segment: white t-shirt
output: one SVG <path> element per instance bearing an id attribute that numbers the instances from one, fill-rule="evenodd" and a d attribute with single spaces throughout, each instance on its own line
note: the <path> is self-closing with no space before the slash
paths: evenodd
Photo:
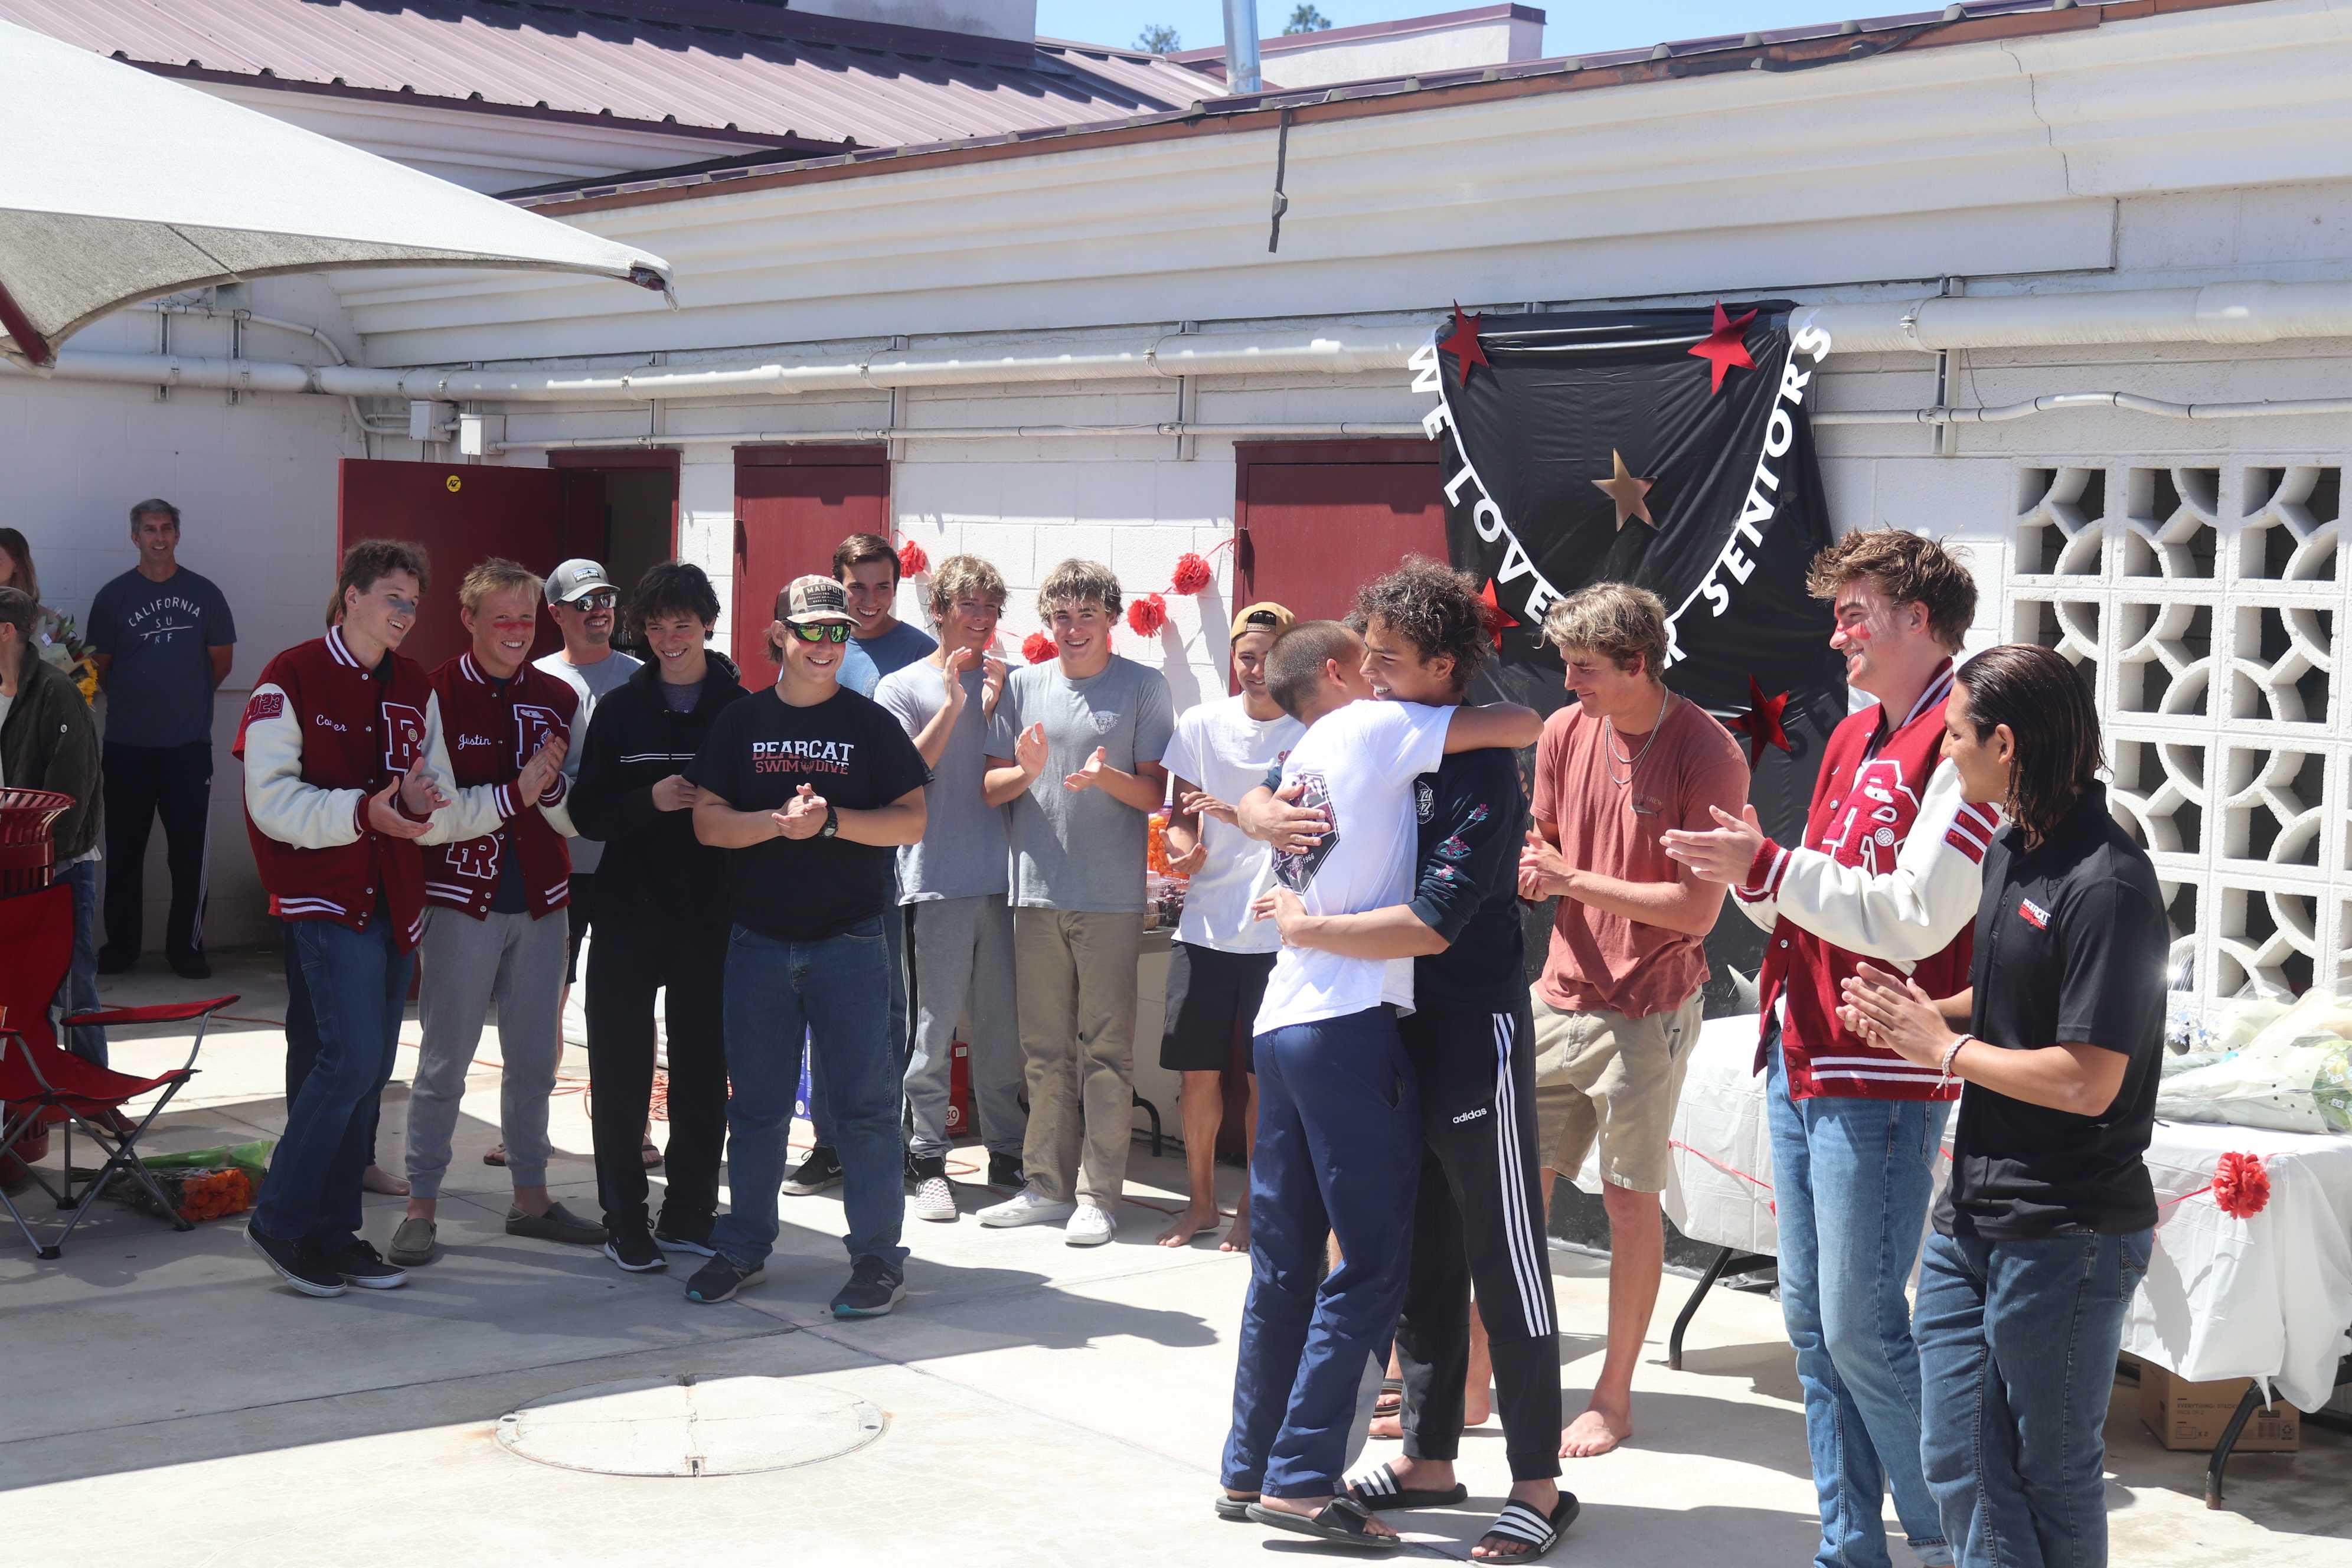
<path id="1" fill-rule="evenodd" d="M 1284 713 L 1263 722 L 1249 716 L 1244 697 L 1238 695 L 1192 707 L 1181 716 L 1162 761 L 1168 771 L 1231 805 L 1261 784 L 1307 732 L 1304 724 Z M 1272 882 L 1272 849 L 1216 817 L 1202 816 L 1200 825 L 1208 857 L 1202 868 L 1192 876 L 1177 935 L 1181 942 L 1232 952 L 1272 953 L 1281 946 L 1274 922 L 1254 919 L 1249 906 Z"/>
<path id="2" fill-rule="evenodd" d="M 533 661 L 534 668 L 571 685 L 580 700 L 572 723 L 569 750 L 562 770 L 567 781 L 576 782 L 587 731 L 595 706 L 604 695 L 625 683 L 642 666 L 643 661 L 616 649 L 608 649 L 606 658 L 586 666 L 573 665 L 561 649 Z M 567 841 L 572 875 L 593 875 L 600 864 L 604 847 L 601 841 L 574 837 Z"/>
<path id="3" fill-rule="evenodd" d="M 1283 765 L 1283 782 L 1307 784 L 1298 804 L 1325 807 L 1331 826 L 1318 846 L 1303 856 L 1276 854 L 1272 867 L 1276 879 L 1298 893 L 1309 914 L 1358 913 L 1407 901 L 1416 868 L 1417 826 L 1412 786 L 1417 775 L 1438 768 L 1454 709 L 1396 701 L 1359 700 L 1326 715 L 1307 729 Z M 1387 1002 L 1409 1010 L 1412 1003 L 1412 961 L 1378 961 L 1286 946 L 1281 949 L 1255 1022 L 1254 1033 L 1361 1012 Z"/>

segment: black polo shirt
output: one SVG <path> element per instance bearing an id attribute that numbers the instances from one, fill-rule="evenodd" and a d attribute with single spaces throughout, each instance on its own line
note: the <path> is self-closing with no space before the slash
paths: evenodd
<path id="1" fill-rule="evenodd" d="M 2028 849 L 2022 829 L 2012 824 L 1998 837 L 1983 865 L 1985 892 L 1975 928 L 1971 1033 L 1988 1046 L 2025 1050 L 2076 1042 L 2122 1053 L 2129 1059 L 2118 1092 L 2105 1112 L 2091 1118 L 2030 1104 L 1970 1082 L 1961 1097 L 1954 1142 L 1952 1180 L 1934 1215 L 1938 1232 L 2019 1241 L 2067 1234 L 2119 1234 L 2152 1226 L 2157 1217 L 2152 1187 L 2143 1159 L 2152 1131 L 2162 1048 L 2168 932 L 2161 894 L 2151 861 L 2110 816 L 2103 785 L 2087 788 L 2044 843 Z"/>

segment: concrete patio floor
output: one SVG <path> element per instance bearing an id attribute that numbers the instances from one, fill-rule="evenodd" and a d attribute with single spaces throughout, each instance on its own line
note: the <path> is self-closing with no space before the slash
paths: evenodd
<path id="1" fill-rule="evenodd" d="M 1139 1147 L 1118 1240 L 1094 1251 L 1067 1248 L 1058 1229 L 982 1230 L 975 1158 L 960 1161 L 965 1217 L 953 1226 L 908 1220 L 909 1299 L 892 1318 L 843 1325 L 823 1312 L 846 1269 L 832 1197 L 783 1199 L 786 1229 L 764 1281 L 717 1308 L 682 1300 L 683 1274 L 623 1276 L 598 1255 L 505 1237 L 503 1173 L 480 1163 L 497 1107 L 494 1032 L 472 1080 L 441 1227 L 446 1254 L 401 1290 L 313 1301 L 280 1287 L 244 1243 L 241 1217 L 184 1233 L 102 1202 L 58 1262 L 37 1262 L 12 1229 L 1 1235 L 0 1506 L 9 1564 L 393 1563 L 888 1563 L 919 1554 L 963 1565 L 1134 1563 L 1266 1563 L 1320 1552 L 1310 1542 L 1211 1516 L 1247 1263 L 1201 1243 L 1179 1252 L 1152 1245 L 1182 1167 Z M 1670 1278 L 1636 1384 L 1637 1439 L 1613 1456 L 1569 1464 L 1586 1511 L 1553 1560 L 1603 1564 L 1799 1565 L 1817 1536 L 1797 1383 L 1772 1300 L 1719 1290 L 1693 1325 L 1685 1371 L 1665 1368 L 1664 1335 L 1690 1282 Z M 619 1478 L 530 1462 L 495 1440 L 500 1415 L 592 1385 L 686 1375 L 771 1377 L 867 1400 L 887 1416 L 879 1438 L 845 1456 L 794 1468 L 691 1479 Z M 2301 1455 L 2234 1459 L 2225 1510 L 2202 1506 L 2200 1455 L 2164 1453 L 2143 1430 L 2123 1384 L 2108 1425 L 2114 1562 L 2138 1568 L 2258 1561 L 2272 1568 L 2344 1563 L 2352 1534 L 2352 1442 L 2309 1427 Z M 243 992 L 152 1144 L 163 1152 L 273 1135 L 281 1125 L 283 992 L 268 954 L 222 960 L 217 990 Z M 1465 1558 L 1507 1483 L 1499 1432 L 1491 1423 L 1465 1441 L 1469 1505 L 1400 1517 L 1418 1558 Z M 1599 1364 L 1607 1260 L 1557 1252 L 1563 1382 L 1572 1412 Z M 577 1052 L 553 1115 L 556 1192 L 583 1214 L 596 1211 Z M 177 1065 L 186 1039 L 151 1033 L 117 1038 L 116 1065 L 136 1071 Z M 193 990 L 153 970 L 106 984 L 110 1003 L 157 1000 Z M 381 1152 L 399 1166 L 410 1052 L 384 1103 Z M 400 1212 L 398 1199 L 370 1200 L 367 1233 L 383 1246 Z"/>

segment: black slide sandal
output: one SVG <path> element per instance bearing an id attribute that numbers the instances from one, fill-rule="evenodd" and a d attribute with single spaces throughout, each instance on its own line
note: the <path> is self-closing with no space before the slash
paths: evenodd
<path id="1" fill-rule="evenodd" d="M 1384 1378 L 1371 1411 L 1373 1418 L 1401 1417 L 1403 1392 L 1402 1378 Z"/>
<path id="2" fill-rule="evenodd" d="M 1468 1495 L 1466 1485 L 1458 1482 L 1445 1490 L 1404 1488 L 1401 1485 L 1391 1464 L 1384 1463 L 1360 1479 L 1347 1484 L 1346 1492 L 1372 1510 L 1402 1510 L 1448 1506 L 1465 1501 Z"/>
<path id="3" fill-rule="evenodd" d="M 1404 1542 L 1399 1537 L 1370 1534 L 1371 1513 L 1352 1498 L 1338 1497 L 1312 1517 L 1267 1509 L 1261 1502 L 1249 1505 L 1246 1517 L 1262 1524 L 1361 1550 L 1387 1552 L 1401 1550 Z"/>
<path id="4" fill-rule="evenodd" d="M 1580 1504 L 1574 1493 L 1562 1490 L 1548 1519 L 1525 1503 L 1507 1501 L 1480 1542 L 1493 1536 L 1528 1546 L 1528 1551 L 1511 1556 L 1473 1558 L 1474 1563 L 1530 1563 L 1546 1556 L 1580 1513 Z"/>
<path id="5" fill-rule="evenodd" d="M 1233 1522 L 1248 1522 L 1249 1510 L 1257 1500 L 1257 1497 L 1237 1498 L 1221 1492 L 1215 1502 L 1215 1514 L 1219 1520 Z"/>

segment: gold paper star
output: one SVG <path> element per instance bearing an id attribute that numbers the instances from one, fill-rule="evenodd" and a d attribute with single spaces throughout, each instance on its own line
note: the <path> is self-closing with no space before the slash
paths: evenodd
<path id="1" fill-rule="evenodd" d="M 1654 481 L 1632 476 L 1620 454 L 1612 449 L 1613 475 L 1610 479 L 1590 481 L 1611 498 L 1615 509 L 1617 528 L 1621 531 L 1630 519 L 1636 518 L 1654 529 L 1656 524 L 1648 509 L 1645 497 Z"/>

